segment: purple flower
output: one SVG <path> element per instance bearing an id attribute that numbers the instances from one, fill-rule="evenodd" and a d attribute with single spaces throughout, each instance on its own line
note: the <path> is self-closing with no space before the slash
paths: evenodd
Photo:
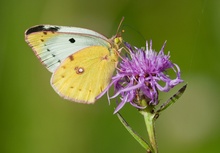
<path id="1" fill-rule="evenodd" d="M 127 102 L 139 109 L 143 109 L 147 106 L 142 106 L 140 102 L 141 99 L 145 99 L 147 101 L 147 105 L 158 105 L 158 91 L 167 92 L 172 88 L 183 81 L 180 77 L 180 70 L 178 66 L 169 60 L 170 57 L 169 52 L 166 56 L 164 53 L 164 49 L 166 42 L 164 44 L 159 53 L 155 52 L 152 48 L 152 41 L 150 41 L 150 45 L 148 48 L 148 41 L 146 44 L 146 50 L 133 47 L 129 44 L 125 43 L 126 48 L 129 54 L 125 57 L 123 57 L 121 61 L 117 70 L 117 73 L 112 79 L 111 85 L 114 84 L 115 94 L 110 98 L 114 98 L 120 95 L 120 102 L 116 108 L 114 113 L 118 112 Z M 171 79 L 166 73 L 169 68 L 174 71 L 176 75 L 176 79 Z"/>

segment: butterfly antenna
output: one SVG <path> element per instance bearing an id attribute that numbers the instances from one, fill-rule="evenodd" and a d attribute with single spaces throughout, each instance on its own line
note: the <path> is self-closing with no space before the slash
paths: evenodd
<path id="1" fill-rule="evenodd" d="M 122 17 L 122 18 L 117 29 L 116 34 L 120 33 L 119 32 L 119 30 L 121 26 L 123 21 L 124 21 L 124 17 Z"/>

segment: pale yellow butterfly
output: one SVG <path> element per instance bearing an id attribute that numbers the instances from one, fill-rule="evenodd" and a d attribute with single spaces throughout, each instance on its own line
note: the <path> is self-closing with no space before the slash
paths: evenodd
<path id="1" fill-rule="evenodd" d="M 121 36 L 118 34 L 109 39 L 102 35 L 94 31 L 87 29 L 75 27 L 71 27 L 50 25 L 37 25 L 26 30 L 25 35 L 25 39 L 29 46 L 32 48 L 36 55 L 40 60 L 52 74 L 51 80 L 51 84 L 55 91 L 62 97 L 69 100 L 82 103 L 94 103 L 99 95 L 104 91 L 109 84 L 117 63 L 118 61 L 118 55 L 120 47 L 122 40 Z"/>

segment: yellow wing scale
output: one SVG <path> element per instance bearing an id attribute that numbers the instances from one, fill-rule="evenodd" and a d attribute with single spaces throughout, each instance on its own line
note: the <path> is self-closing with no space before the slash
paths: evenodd
<path id="1" fill-rule="evenodd" d="M 81 50 L 71 55 L 63 61 L 56 71 L 54 73 L 51 79 L 51 83 L 53 87 L 58 94 L 66 99 L 78 102 L 85 103 L 94 103 L 97 97 L 108 85 L 110 81 L 114 71 L 117 61 L 117 55 L 116 55 L 103 46 L 92 46 Z"/>

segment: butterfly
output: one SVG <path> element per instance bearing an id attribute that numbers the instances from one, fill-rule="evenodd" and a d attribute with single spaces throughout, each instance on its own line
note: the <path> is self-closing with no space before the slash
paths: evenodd
<path id="1" fill-rule="evenodd" d="M 62 97 L 69 100 L 81 103 L 94 103 L 98 99 L 97 97 L 106 89 L 110 82 L 114 71 L 118 61 L 119 52 L 122 41 L 122 37 L 118 34 L 109 39 L 102 35 L 92 30 L 77 27 L 73 27 L 50 25 L 39 25 L 32 27 L 25 31 L 25 40 L 32 49 L 36 55 L 39 59 L 46 67 L 52 74 L 51 80 L 51 84 L 55 91 Z"/>

